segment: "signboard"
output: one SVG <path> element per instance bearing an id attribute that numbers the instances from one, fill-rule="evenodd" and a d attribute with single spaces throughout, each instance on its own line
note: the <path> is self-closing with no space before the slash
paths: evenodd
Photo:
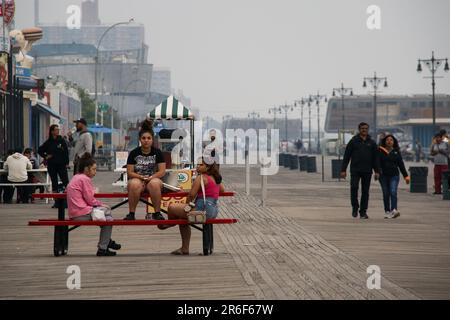
<path id="1" fill-rule="evenodd" d="M 177 180 L 178 184 L 177 186 L 181 188 L 185 191 L 192 189 L 192 175 L 193 171 L 188 169 L 189 170 L 177 170 Z M 161 202 L 161 209 L 167 210 L 170 204 L 179 203 L 186 203 L 186 197 L 162 197 Z M 147 213 L 154 213 L 153 207 L 147 205 Z M 148 202 L 152 204 L 151 198 L 147 198 Z"/>
<path id="2" fill-rule="evenodd" d="M 119 152 L 115 152 L 116 158 L 116 169 L 122 168 L 123 166 L 127 164 L 128 154 L 129 153 L 125 151 L 121 151 Z"/>
<path id="3" fill-rule="evenodd" d="M 99 111 L 104 112 L 108 111 L 109 107 L 109 105 L 105 103 L 101 104 L 99 104 L 98 109 L 99 107 Z"/>
<path id="4" fill-rule="evenodd" d="M 29 77 L 31 77 L 32 73 L 30 68 L 22 67 L 17 65 L 15 71 L 16 76 Z"/>
<path id="5" fill-rule="evenodd" d="M 2 0 L 0 3 L 1 3 L 0 8 L 0 16 L 2 16 L 6 25 L 9 25 L 12 21 L 14 17 L 15 11 L 15 1 L 13 0 Z M 5 8 L 5 12 L 3 12 L 3 7 Z M 3 3 L 4 1 L 4 5 Z"/>

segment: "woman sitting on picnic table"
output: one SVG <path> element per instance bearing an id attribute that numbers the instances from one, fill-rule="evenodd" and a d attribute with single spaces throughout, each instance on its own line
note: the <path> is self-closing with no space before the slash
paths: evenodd
<path id="1" fill-rule="evenodd" d="M 111 209 L 107 205 L 98 200 L 94 197 L 95 191 L 94 187 L 92 183 L 92 179 L 96 174 L 96 162 L 89 153 L 85 153 L 79 160 L 77 170 L 78 168 L 78 173 L 72 178 L 66 189 L 67 195 L 68 212 L 70 219 L 81 221 L 91 221 L 94 209 L 101 210 L 104 212 L 107 220 L 112 220 Z M 100 237 L 98 247 L 97 256 L 113 256 L 117 253 L 108 249 L 119 250 L 122 246 L 111 239 L 112 226 L 101 226 Z"/>
<path id="2" fill-rule="evenodd" d="M 152 128 L 153 123 L 147 120 L 143 122 L 139 135 L 140 146 L 132 150 L 129 155 L 127 161 L 128 189 L 129 213 L 123 220 L 135 220 L 135 212 L 142 192 L 147 191 L 149 194 L 155 210 L 154 214 L 146 214 L 145 219 L 162 220 L 166 220 L 160 211 L 161 203 L 161 193 L 163 185 L 162 180 L 165 174 L 166 166 L 163 155 L 160 149 L 153 147 L 153 141 L 154 133 Z"/>
<path id="3" fill-rule="evenodd" d="M 218 211 L 218 200 L 220 192 L 224 192 L 224 188 L 218 166 L 212 158 L 201 157 L 197 164 L 197 171 L 198 175 L 193 184 L 192 188 L 188 194 L 186 204 L 170 204 L 168 210 L 168 215 L 169 219 L 187 219 L 187 214 L 190 210 L 205 211 L 207 219 L 213 219 L 217 217 Z M 189 225 L 179 225 L 182 242 L 181 248 L 175 250 L 170 254 L 179 255 L 188 255 L 191 235 L 191 230 Z M 206 203 L 204 200 L 201 188 L 201 179 L 203 179 L 205 190 Z M 164 230 L 174 225 L 158 225 L 159 229 Z M 191 202 L 195 200 L 195 203 Z"/>

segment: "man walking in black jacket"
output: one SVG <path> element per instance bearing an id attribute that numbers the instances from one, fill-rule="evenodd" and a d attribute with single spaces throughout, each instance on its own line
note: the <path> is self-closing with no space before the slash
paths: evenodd
<path id="1" fill-rule="evenodd" d="M 341 177 L 345 179 L 346 177 L 346 172 L 349 162 L 351 161 L 350 171 L 351 177 L 351 194 L 352 216 L 356 218 L 359 210 L 361 220 L 368 218 L 367 212 L 372 171 L 375 171 L 375 180 L 378 180 L 380 169 L 377 144 L 368 134 L 369 125 L 363 122 L 358 125 L 359 134 L 353 137 L 349 142 L 346 148 L 341 170 Z M 360 179 L 362 192 L 360 206 L 358 202 L 358 195 L 359 183 Z"/>

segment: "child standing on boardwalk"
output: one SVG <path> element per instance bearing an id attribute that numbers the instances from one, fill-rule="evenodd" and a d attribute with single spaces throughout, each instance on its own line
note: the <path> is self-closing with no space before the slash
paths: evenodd
<path id="1" fill-rule="evenodd" d="M 409 184 L 410 180 L 401 155 L 399 145 L 397 140 L 394 136 L 389 134 L 382 139 L 379 149 L 380 155 L 379 154 L 381 173 L 379 179 L 383 194 L 383 199 L 385 215 L 385 219 L 395 218 L 400 216 L 397 205 L 398 201 L 397 192 L 399 181 L 399 168 L 407 184 Z"/>
<path id="2" fill-rule="evenodd" d="M 67 195 L 68 211 L 70 219 L 81 221 L 92 221 L 92 216 L 91 215 L 94 209 L 100 210 L 104 211 L 107 220 L 112 219 L 111 215 L 111 211 L 109 207 L 98 200 L 94 196 L 95 190 L 91 180 L 96 174 L 96 163 L 90 154 L 84 154 L 79 160 L 77 169 L 77 173 L 70 182 L 67 187 Z M 113 256 L 117 253 L 109 250 L 110 249 L 117 250 L 121 249 L 121 245 L 114 242 L 111 238 L 112 226 L 101 226 L 100 238 L 98 246 L 97 256 Z"/>

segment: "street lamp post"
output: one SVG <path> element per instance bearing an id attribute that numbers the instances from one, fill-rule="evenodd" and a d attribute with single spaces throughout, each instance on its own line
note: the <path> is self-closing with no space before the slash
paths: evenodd
<path id="1" fill-rule="evenodd" d="M 248 117 L 253 119 L 253 126 L 256 131 L 256 119 L 260 117 L 260 114 L 256 112 L 252 111 L 254 112 L 249 113 L 248 116 Z"/>
<path id="2" fill-rule="evenodd" d="M 97 82 L 99 58 L 99 49 L 102 41 L 108 32 L 115 27 L 119 25 L 123 25 L 128 24 L 134 21 L 132 17 L 129 21 L 125 22 L 119 22 L 112 25 L 107 29 L 105 31 L 101 36 L 97 45 L 96 49 L 95 66 L 94 75 L 94 79 L 95 85 L 94 83 L 95 89 L 95 123 L 97 123 L 97 117 L 98 97 Z"/>
<path id="3" fill-rule="evenodd" d="M 287 114 L 289 110 L 293 111 L 293 107 L 290 105 L 284 104 L 286 105 L 282 105 L 278 108 L 278 112 L 281 114 L 284 110 L 285 116 L 285 138 L 286 144 L 288 141 L 288 135 Z"/>
<path id="4" fill-rule="evenodd" d="M 311 100 L 316 102 L 317 110 L 317 151 L 319 154 L 321 146 L 320 145 L 320 103 L 323 98 L 324 102 L 327 102 L 327 98 L 326 95 L 320 95 L 318 90 L 317 95 L 310 95 L 310 98 Z"/>
<path id="5" fill-rule="evenodd" d="M 273 114 L 274 116 L 273 130 L 274 128 L 275 130 L 276 122 L 276 115 L 278 111 L 278 108 L 276 107 L 271 107 L 273 108 L 269 108 L 268 112 L 269 114 Z"/>
<path id="6" fill-rule="evenodd" d="M 300 107 L 300 125 L 301 129 L 300 136 L 301 141 L 303 144 L 303 108 L 305 104 L 310 104 L 311 102 L 310 98 L 302 98 L 298 100 L 295 100 L 294 103 L 294 107 Z M 296 104 L 299 103 L 299 105 Z"/>
<path id="7" fill-rule="evenodd" d="M 383 80 L 384 82 L 384 87 L 388 87 L 387 78 L 385 77 L 377 77 L 376 72 L 374 72 L 374 76 L 372 77 L 364 77 L 363 84 L 363 88 L 367 88 L 367 81 L 368 81 L 374 90 L 374 94 L 373 113 L 373 131 L 374 135 L 373 136 L 377 142 L 377 132 L 378 134 L 377 127 L 377 93 L 379 86 Z"/>
<path id="8" fill-rule="evenodd" d="M 437 132 L 436 124 L 435 91 L 435 74 L 438 69 L 443 63 L 445 61 L 444 71 L 448 72 L 449 70 L 448 58 L 442 59 L 438 59 L 434 57 L 434 51 L 432 51 L 432 55 L 431 59 L 419 59 L 418 61 L 417 72 L 421 72 L 422 68 L 421 63 L 425 63 L 428 67 L 432 75 L 431 80 L 432 78 L 432 112 L 433 130 Z"/>
<path id="9" fill-rule="evenodd" d="M 342 132 L 344 132 L 345 128 L 345 117 L 344 98 L 345 96 L 350 95 L 348 96 L 353 96 L 353 89 L 351 88 L 345 88 L 342 82 L 340 88 L 334 88 L 333 91 L 332 95 L 335 96 L 336 96 L 336 91 L 341 97 L 341 102 L 342 122 Z"/>

